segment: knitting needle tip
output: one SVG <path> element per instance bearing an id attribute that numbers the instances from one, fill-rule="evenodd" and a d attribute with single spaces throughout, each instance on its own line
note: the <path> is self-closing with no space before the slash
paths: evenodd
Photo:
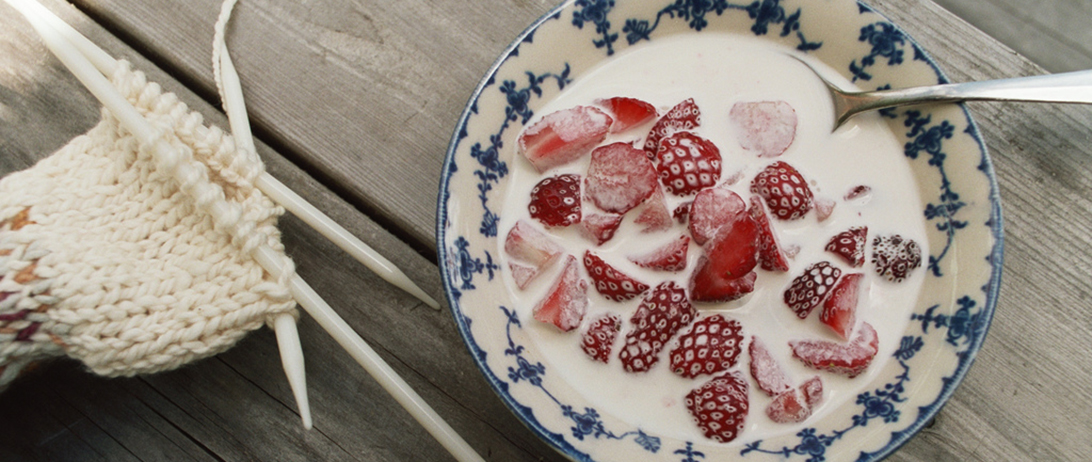
<path id="1" fill-rule="evenodd" d="M 304 428 L 308 430 L 312 429 L 312 420 L 306 386 L 306 380 L 303 354 L 295 319 L 289 314 L 279 314 L 274 321 L 274 326 L 282 361 L 282 365 L 284 369 L 297 404 Z"/>

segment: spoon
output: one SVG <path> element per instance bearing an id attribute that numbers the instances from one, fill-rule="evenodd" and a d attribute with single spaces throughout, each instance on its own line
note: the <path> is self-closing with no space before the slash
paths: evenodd
<path id="1" fill-rule="evenodd" d="M 1092 104 L 1092 70 L 965 83 L 959 83 L 874 91 L 846 91 L 825 79 L 821 73 L 801 58 L 792 56 L 810 69 L 827 87 L 834 105 L 835 123 L 832 131 L 837 129 L 853 116 L 862 112 L 892 107 L 931 103 L 945 103 L 965 101 L 1006 101 Z"/>

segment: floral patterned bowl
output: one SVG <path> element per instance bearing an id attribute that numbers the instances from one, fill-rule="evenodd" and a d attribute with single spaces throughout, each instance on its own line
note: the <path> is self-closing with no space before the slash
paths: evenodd
<path id="1" fill-rule="evenodd" d="M 536 321 L 520 314 L 503 277 L 501 215 L 515 157 L 515 140 L 522 128 L 544 104 L 594 66 L 627 49 L 677 34 L 733 33 L 793 48 L 826 64 L 863 88 L 902 87 L 947 81 L 926 53 L 898 28 L 868 6 L 851 0 L 762 0 L 736 4 L 726 0 L 574 0 L 559 6 L 527 29 L 500 58 L 474 92 L 452 138 L 440 185 L 437 228 L 440 265 L 453 316 L 475 361 L 500 398 L 534 432 L 567 457 L 581 461 L 808 460 L 879 460 L 897 449 L 933 418 L 968 370 L 984 338 L 993 312 L 1000 282 L 1002 246 L 1000 205 L 994 175 L 985 147 L 971 118 L 961 104 L 890 110 L 881 113 L 900 144 L 920 193 L 928 252 L 923 285 L 897 346 L 858 393 L 836 408 L 789 431 L 759 439 L 744 435 L 728 444 L 661 433 L 629 424 L 575 390 L 544 358 L 527 325 Z"/>

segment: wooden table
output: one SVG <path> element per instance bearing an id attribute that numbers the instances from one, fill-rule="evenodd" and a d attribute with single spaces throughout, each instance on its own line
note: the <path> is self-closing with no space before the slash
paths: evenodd
<path id="1" fill-rule="evenodd" d="M 436 190 L 448 138 L 468 96 L 495 58 L 525 26 L 554 6 L 552 1 L 479 0 L 471 2 L 316 2 L 245 0 L 236 9 L 229 40 L 268 170 L 391 259 L 436 298 L 442 298 L 434 237 Z M 928 428 L 895 453 L 891 460 L 1087 460 L 1092 450 L 1092 257 L 1092 108 L 1006 104 L 970 106 L 992 153 L 1004 202 L 1006 241 L 1004 285 L 990 334 L 966 380 Z M 300 322 L 316 428 L 303 431 L 281 368 L 274 337 L 268 329 L 257 332 L 226 353 L 168 373 L 128 379 L 99 379 L 69 361 L 56 361 L 32 371 L 0 396 L 0 460 L 172 460 L 366 460 L 370 461 L 451 460 L 447 453 L 307 316 Z M 494 395 L 473 364 L 447 311 L 435 312 L 376 277 L 296 219 L 283 218 L 284 242 L 300 273 L 485 458 L 495 461 L 564 460 L 525 429 Z M 48 1 L 46 5 L 111 53 L 129 60 L 214 123 L 223 126 L 211 72 L 211 40 L 220 1 L 110 0 Z M 0 7 L 0 174 L 27 168 L 97 122 L 100 106 L 44 47 L 30 28 L 7 6 Z M 926 0 L 876 0 L 873 4 L 922 43 L 954 81 L 1040 74 L 1042 69 Z"/>

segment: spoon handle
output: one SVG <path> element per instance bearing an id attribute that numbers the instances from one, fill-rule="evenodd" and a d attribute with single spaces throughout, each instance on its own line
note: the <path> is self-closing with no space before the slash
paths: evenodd
<path id="1" fill-rule="evenodd" d="M 846 96 L 853 101 L 853 112 L 913 104 L 954 102 L 974 100 L 985 101 L 1009 101 L 1075 103 L 1092 104 L 1092 69 L 1074 72 L 976 82 L 949 84 L 912 88 L 853 93 Z"/>

